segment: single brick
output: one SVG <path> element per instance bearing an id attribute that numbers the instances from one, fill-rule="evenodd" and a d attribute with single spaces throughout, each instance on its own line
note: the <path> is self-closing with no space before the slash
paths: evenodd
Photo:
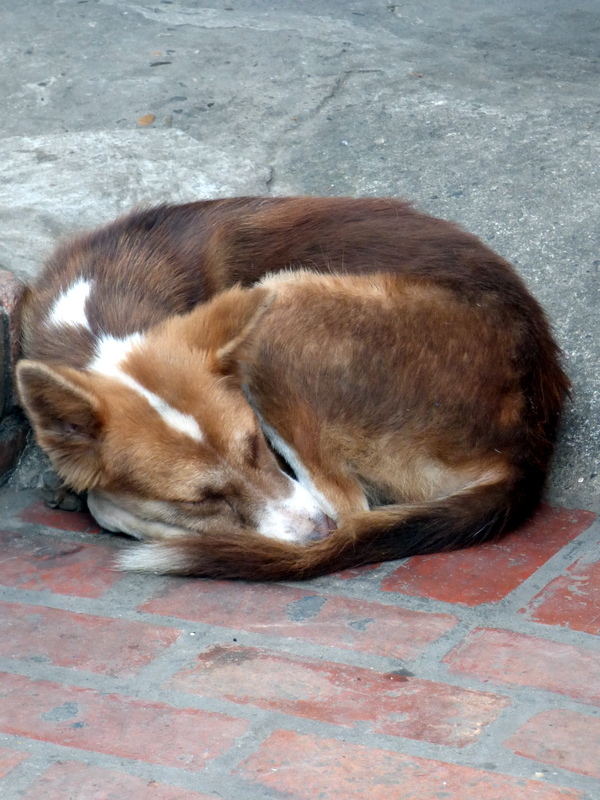
<path id="1" fill-rule="evenodd" d="M 9 658 L 25 659 L 120 677 L 133 677 L 179 637 L 181 631 L 124 620 L 107 618 L 16 603 L 0 603 L 0 655 Z"/>
<path id="2" fill-rule="evenodd" d="M 522 726 L 505 744 L 509 748 L 518 754 L 554 766 L 600 779 L 600 718 L 562 709 L 557 709 L 539 713 Z"/>
<path id="3" fill-rule="evenodd" d="M 548 584 L 521 612 L 527 614 L 530 619 L 550 625 L 557 625 L 592 634 L 600 634 L 600 561 L 590 563 L 581 558 L 568 568 L 566 574 L 558 577 Z"/>
<path id="4" fill-rule="evenodd" d="M 582 800 L 585 796 L 577 791 L 549 786 L 538 782 L 368 747 L 284 731 L 275 731 L 260 747 L 256 753 L 242 764 L 239 771 L 250 781 L 281 793 L 288 800 L 421 800 L 433 800 L 438 798 L 446 800 Z"/>
<path id="5" fill-rule="evenodd" d="M 102 530 L 91 515 L 87 512 L 67 511 L 47 507 L 43 501 L 37 501 L 19 514 L 19 518 L 26 522 L 45 526 L 50 528 L 85 533 L 100 533 Z"/>
<path id="6" fill-rule="evenodd" d="M 81 749 L 95 751 L 123 758 L 137 759 L 155 764 L 192 770 L 202 769 L 212 759 L 222 754 L 233 745 L 237 737 L 246 731 L 249 723 L 222 714 L 191 709 L 181 709 L 148 700 L 140 701 L 114 694 L 104 695 L 92 690 L 43 681 L 34 681 L 19 675 L 0 673 L 0 730 L 5 733 Z"/>
<path id="7" fill-rule="evenodd" d="M 93 800 L 215 800 L 215 795 L 211 796 L 132 776 L 124 773 L 74 762 L 67 761 L 56 763 L 35 781 L 21 798 L 21 800 Z"/>
<path id="8" fill-rule="evenodd" d="M 371 670 L 304 658 L 287 656 L 261 649 L 229 645 L 215 645 L 201 653 L 192 667 L 180 671 L 169 681 L 168 686 L 181 691 L 225 699 L 315 720 L 351 727 L 358 723 L 366 723 L 369 730 L 383 734 L 403 736 L 439 744 L 461 747 L 476 741 L 485 726 L 494 719 L 510 702 L 507 698 L 491 693 L 478 692 L 408 676 L 399 672 L 383 674 Z"/>
<path id="9" fill-rule="evenodd" d="M 311 641 L 319 644 L 379 654 L 402 659 L 412 659 L 424 651 L 427 646 L 455 626 L 457 619 L 450 615 L 409 610 L 371 602 L 321 595 L 310 591 L 275 585 L 207 581 L 176 582 L 169 584 L 164 592 L 141 607 L 143 611 L 270 635 Z"/>
<path id="10" fill-rule="evenodd" d="M 0 530 L 0 585 L 32 590 L 48 590 L 60 594 L 93 598 L 101 597 L 123 576 L 113 568 L 113 552 L 108 546 L 90 545 L 66 541 L 55 538 Z"/>
<path id="11" fill-rule="evenodd" d="M 0 778 L 4 777 L 15 767 L 27 758 L 28 754 L 16 750 L 5 748 L 0 748 Z M 0 797 L 2 793 L 2 789 L 0 785 Z"/>
<path id="12" fill-rule="evenodd" d="M 526 635 L 495 629 L 475 629 L 443 659 L 449 665 L 451 672 L 471 675 L 483 682 L 496 682 L 504 684 L 527 686 L 558 693 L 589 703 L 600 704 L 600 652 Z"/>
<path id="13" fill-rule="evenodd" d="M 498 602 L 516 588 L 563 547 L 590 526 L 596 516 L 586 511 L 574 511 L 545 505 L 523 527 L 496 543 L 490 543 L 459 551 L 414 557 L 403 563 L 382 582 L 382 589 L 470 606 Z"/>

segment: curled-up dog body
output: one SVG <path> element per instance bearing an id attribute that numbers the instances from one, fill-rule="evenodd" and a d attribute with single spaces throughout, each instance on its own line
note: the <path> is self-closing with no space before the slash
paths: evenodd
<path id="1" fill-rule="evenodd" d="M 469 546 L 495 538 L 519 525 L 535 509 L 544 486 L 568 383 L 544 313 L 511 266 L 475 238 L 450 223 L 426 216 L 399 200 L 324 198 L 242 198 L 141 211 L 60 247 L 28 297 L 25 327 L 25 358 L 18 366 L 19 395 L 40 443 L 69 487 L 87 492 L 90 510 L 106 530 L 125 532 L 141 541 L 119 557 L 122 568 L 152 572 L 264 580 L 308 578 L 351 566 Z"/>

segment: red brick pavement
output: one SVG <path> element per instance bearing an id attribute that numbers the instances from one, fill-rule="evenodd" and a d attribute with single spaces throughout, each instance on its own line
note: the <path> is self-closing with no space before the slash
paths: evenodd
<path id="1" fill-rule="evenodd" d="M 2 778 L 8 774 L 12 769 L 27 758 L 27 753 L 21 752 L 14 750 L 4 748 L 0 748 L 0 778 Z"/>
<path id="2" fill-rule="evenodd" d="M 600 561 L 589 563 L 587 559 L 580 559 L 570 566 L 566 572 L 553 580 L 521 611 L 531 619 L 551 625 L 562 626 L 592 634 L 600 635 Z"/>
<path id="3" fill-rule="evenodd" d="M 314 800 L 597 800 L 600 796 L 600 621 L 600 559 L 598 526 L 589 512 L 544 507 L 530 524 L 502 542 L 465 551 L 358 570 L 301 585 L 270 585 L 122 575 L 111 567 L 115 549 L 126 544 L 101 533 L 88 515 L 47 510 L 31 495 L 1 494 L 4 510 L 0 545 L 0 796 L 5 800 L 105 800 L 209 800 Z"/>
<path id="4" fill-rule="evenodd" d="M 523 756 L 600 779 L 600 718 L 561 709 L 543 712 L 530 719 L 523 727 L 506 742 L 506 746 Z"/>
<path id="5" fill-rule="evenodd" d="M 463 800 L 467 798 L 482 800 L 577 800 L 583 796 L 579 792 L 556 788 L 531 781 L 472 768 L 409 756 L 396 752 L 312 736 L 304 736 L 288 731 L 277 731 L 261 745 L 256 754 L 241 765 L 240 770 L 250 781 L 276 790 L 286 797 L 311 800 L 316 797 L 333 800 L 430 800 L 437 798 L 448 800 Z"/>
<path id="6" fill-rule="evenodd" d="M 485 603 L 495 603 L 505 597 L 575 537 L 590 526 L 594 516 L 588 512 L 552 508 L 546 505 L 519 531 L 509 535 L 500 543 L 489 543 L 469 550 L 424 557 L 410 560 L 393 572 L 381 585 L 384 590 L 422 596 L 447 602 L 475 606 Z"/>
<path id="7" fill-rule="evenodd" d="M 208 795 L 164 785 L 154 780 L 141 779 L 122 772 L 87 766 L 76 762 L 57 762 L 31 785 L 21 800 L 66 800 L 67 798 L 75 800 L 165 800 L 214 800 L 214 794 L 211 798 Z"/>

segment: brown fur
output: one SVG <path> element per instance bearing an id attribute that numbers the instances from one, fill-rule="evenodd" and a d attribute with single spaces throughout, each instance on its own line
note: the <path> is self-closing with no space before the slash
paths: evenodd
<path id="1" fill-rule="evenodd" d="M 449 223 L 422 215 L 400 201 L 302 198 L 244 199 L 168 207 L 135 214 L 59 249 L 28 299 L 25 339 L 28 359 L 18 368 L 21 397 L 40 441 L 71 485 L 119 494 L 132 514 L 179 532 L 173 543 L 160 542 L 164 571 L 251 578 L 299 578 L 371 561 L 463 546 L 494 537 L 523 521 L 539 500 L 568 383 L 541 309 L 510 266 L 473 237 Z M 246 384 L 265 421 L 295 450 L 316 487 L 339 513 L 338 529 L 322 541 L 306 544 L 280 542 L 257 534 L 250 524 L 261 497 L 283 491 L 274 460 L 240 389 Z M 164 430 L 149 405 L 108 378 L 85 371 L 100 332 L 121 336 L 149 328 L 167 318 L 127 360 L 127 371 L 146 388 L 200 422 L 210 448 Z M 55 298 L 81 275 L 95 281 L 87 308 L 92 331 L 64 328 L 50 341 L 43 323 Z M 255 290 L 226 292 L 205 306 L 197 305 L 238 280 L 247 286 L 266 273 L 290 267 L 324 273 L 270 281 Z M 239 505 L 223 501 L 225 485 L 245 500 Z M 199 486 L 219 480 L 199 505 Z"/>

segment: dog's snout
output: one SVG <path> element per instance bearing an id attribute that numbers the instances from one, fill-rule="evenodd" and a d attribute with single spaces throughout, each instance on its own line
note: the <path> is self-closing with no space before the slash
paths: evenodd
<path id="1" fill-rule="evenodd" d="M 314 522 L 314 528 L 307 538 L 311 541 L 320 541 L 326 539 L 338 527 L 332 518 L 325 514 L 321 514 Z"/>

